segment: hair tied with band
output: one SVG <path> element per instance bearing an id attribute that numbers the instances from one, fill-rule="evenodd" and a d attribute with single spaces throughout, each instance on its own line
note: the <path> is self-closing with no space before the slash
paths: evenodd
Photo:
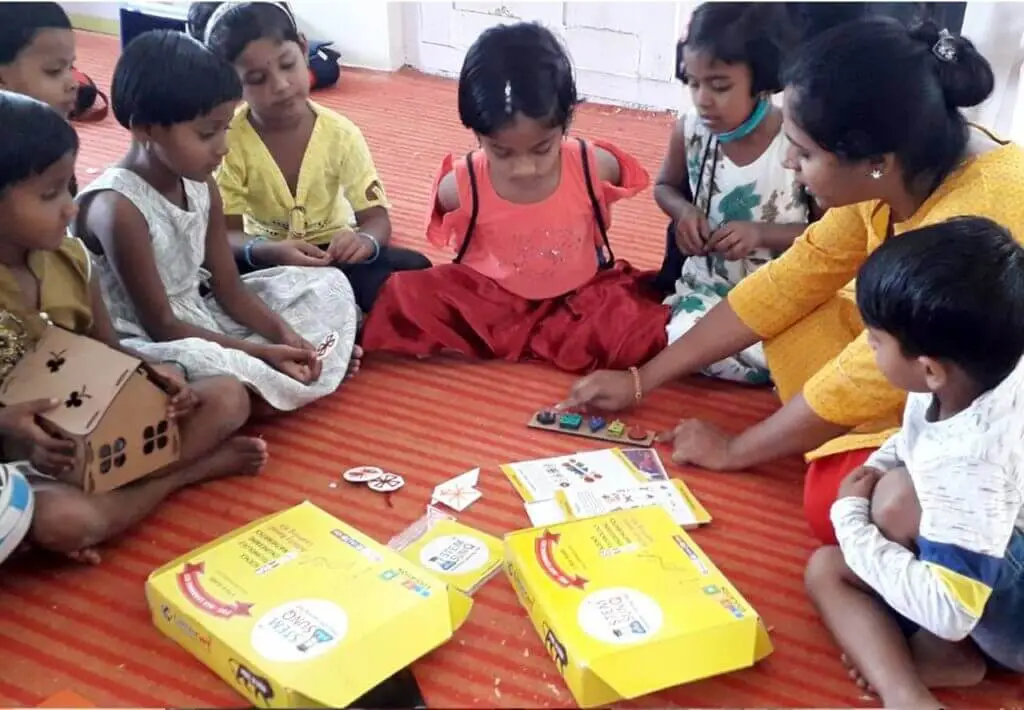
<path id="1" fill-rule="evenodd" d="M 215 27 L 231 10 L 248 5 L 260 4 L 253 2 L 224 2 L 210 15 L 206 23 L 205 32 L 202 33 L 203 43 L 209 45 Z M 292 13 L 285 3 L 281 2 L 265 2 L 261 4 L 264 4 L 270 5 L 279 9 L 287 18 L 292 28 L 297 30 L 297 23 Z M 189 34 L 193 34 L 190 28 Z"/>
<path id="2" fill-rule="evenodd" d="M 939 33 L 938 39 L 932 47 L 932 52 L 940 61 L 947 62 L 956 62 L 957 58 L 956 41 L 952 34 L 946 29 L 942 29 Z"/>

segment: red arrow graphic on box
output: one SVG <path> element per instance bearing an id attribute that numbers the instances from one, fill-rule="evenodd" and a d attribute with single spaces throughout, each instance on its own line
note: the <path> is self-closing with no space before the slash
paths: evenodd
<path id="1" fill-rule="evenodd" d="M 535 552 L 538 563 L 547 576 L 561 586 L 566 587 L 575 587 L 582 590 L 587 582 L 584 578 L 570 574 L 560 568 L 554 556 L 555 548 L 560 538 L 559 534 L 546 530 L 543 534 L 535 540 Z"/>
<path id="2" fill-rule="evenodd" d="M 186 563 L 182 571 L 178 573 L 177 578 L 178 587 L 182 594 L 196 607 L 213 616 L 226 619 L 236 616 L 251 616 L 250 612 L 254 604 L 242 602 L 225 603 L 212 596 L 202 587 L 200 579 L 204 571 L 204 562 Z"/>

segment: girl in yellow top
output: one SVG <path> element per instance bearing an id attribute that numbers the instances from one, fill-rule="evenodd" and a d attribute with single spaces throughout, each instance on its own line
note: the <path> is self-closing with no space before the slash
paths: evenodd
<path id="1" fill-rule="evenodd" d="M 391 229 L 387 199 L 368 147 L 359 129 L 350 120 L 309 100 L 309 83 L 305 42 L 286 3 L 244 2 L 240 3 L 195 3 L 189 8 L 189 33 L 233 65 L 243 84 L 244 104 L 236 114 L 229 131 L 228 153 L 216 176 L 239 265 L 243 272 L 276 265 L 337 266 L 349 277 L 360 309 L 368 312 L 381 286 L 392 272 L 428 268 L 431 262 L 417 252 L 388 245 Z"/>
<path id="2" fill-rule="evenodd" d="M 166 497 L 182 487 L 226 475 L 259 473 L 266 460 L 266 444 L 258 439 L 233 436 L 250 416 L 249 398 L 241 383 L 231 377 L 211 377 L 188 384 L 172 364 L 154 366 L 172 396 L 168 414 L 181 422 L 181 462 L 127 486 L 106 493 L 89 495 L 61 480 L 75 468 L 75 445 L 42 429 L 36 416 L 62 404 L 45 400 L 0 408 L 0 447 L 3 452 L 0 479 L 12 487 L 22 483 L 20 502 L 0 490 L 0 553 L 10 552 L 17 543 L 8 539 L 12 502 L 32 516 L 27 539 L 34 545 L 90 562 L 99 560 L 93 547 L 144 519 Z M 68 188 L 73 175 L 78 142 L 74 129 L 53 109 L 34 99 L 0 90 L 0 280 L 0 380 L 48 327 L 47 322 L 122 350 L 103 301 L 97 279 L 91 277 L 90 258 L 81 241 L 66 237 L 67 225 L 77 212 Z M 32 495 L 25 500 L 25 481 L 30 482 Z"/>
<path id="3" fill-rule="evenodd" d="M 741 470 L 791 454 L 803 453 L 811 463 L 805 482 L 805 512 L 817 537 L 835 544 L 828 513 L 842 479 L 898 428 L 906 395 L 892 386 L 877 369 L 850 287 L 861 264 L 885 239 L 958 215 L 987 216 L 1024 239 L 1024 154 L 1018 146 L 1000 143 L 983 131 L 968 125 L 957 108 L 978 105 L 990 95 L 994 80 L 989 64 L 966 39 L 956 38 L 930 24 L 909 30 L 895 20 L 867 19 L 835 27 L 801 46 L 785 74 L 784 131 L 791 144 L 785 160 L 821 207 L 829 209 L 821 221 L 809 227 L 784 255 L 745 279 L 695 327 L 642 368 L 628 372 L 598 372 L 575 383 L 568 402 L 612 410 L 624 408 L 656 388 L 763 340 L 769 369 L 785 405 L 769 418 L 734 437 L 700 420 L 684 420 L 671 432 L 675 460 L 717 470 Z"/>

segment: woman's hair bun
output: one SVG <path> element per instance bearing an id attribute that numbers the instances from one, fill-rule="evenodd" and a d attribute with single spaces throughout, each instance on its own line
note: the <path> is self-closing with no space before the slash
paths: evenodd
<path id="1" fill-rule="evenodd" d="M 925 45 L 934 58 L 936 74 L 948 105 L 960 108 L 976 106 L 986 100 L 992 93 L 994 86 L 994 75 L 990 64 L 969 39 L 952 35 L 944 31 L 934 22 L 929 20 L 914 25 L 908 30 L 911 38 Z"/>

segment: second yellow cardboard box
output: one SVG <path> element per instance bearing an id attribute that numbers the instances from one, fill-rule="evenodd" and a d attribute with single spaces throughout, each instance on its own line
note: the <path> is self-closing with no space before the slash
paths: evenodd
<path id="1" fill-rule="evenodd" d="M 772 652 L 769 637 L 757 613 L 684 531 L 659 507 L 645 507 L 508 534 L 505 539 L 505 569 L 518 597 L 578 704 L 583 707 L 609 704 L 711 676 L 749 667 Z"/>

